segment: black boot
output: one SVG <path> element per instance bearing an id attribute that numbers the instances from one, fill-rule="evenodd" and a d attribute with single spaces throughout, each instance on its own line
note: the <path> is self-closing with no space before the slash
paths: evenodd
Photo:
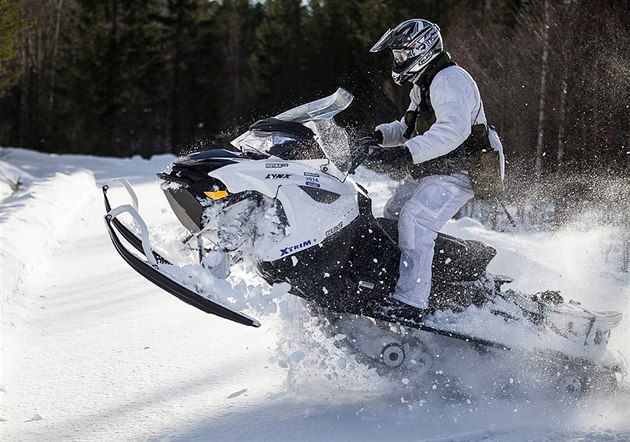
<path id="1" fill-rule="evenodd" d="M 375 307 L 374 318 L 381 319 L 391 322 L 399 323 L 403 325 L 408 324 L 421 324 L 425 316 L 430 313 L 430 309 L 422 309 L 414 307 L 396 299 L 389 297 Z"/>

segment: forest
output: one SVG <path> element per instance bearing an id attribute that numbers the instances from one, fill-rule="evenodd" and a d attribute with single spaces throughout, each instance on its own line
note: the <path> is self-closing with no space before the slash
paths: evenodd
<path id="1" fill-rule="evenodd" d="M 370 54 L 369 49 L 385 30 L 408 18 L 422 17 L 440 24 L 448 52 L 478 81 L 490 122 L 497 127 L 512 161 L 539 175 L 558 170 L 628 172 L 630 161 L 630 1 L 417 0 L 270 0 L 259 2 L 244 0 L 0 0 L 1 22 L 0 145 L 21 146 L 51 152 L 71 152 L 119 156 L 142 155 L 199 148 L 223 136 L 232 136 L 260 117 L 272 115 L 294 105 L 329 94 L 342 85 L 357 97 L 346 122 L 362 132 L 376 124 L 398 118 L 406 107 L 407 89 L 395 86 L 390 77 L 391 54 Z"/>
<path id="2" fill-rule="evenodd" d="M 167 152 L 179 153 L 206 148 L 232 138 L 253 122 L 293 106 L 331 93 L 340 85 L 355 94 L 355 104 L 340 119 L 356 134 L 370 132 L 375 124 L 400 118 L 408 103 L 408 88 L 395 86 L 390 76 L 391 54 L 368 52 L 383 32 L 408 18 L 422 17 L 440 25 L 446 49 L 478 82 L 489 121 L 501 135 L 508 160 L 508 184 L 517 182 L 540 183 L 548 177 L 626 178 L 630 173 L 630 0 L 265 0 L 0 0 L 0 145 L 25 147 L 42 151 L 115 156 L 150 155 Z"/>

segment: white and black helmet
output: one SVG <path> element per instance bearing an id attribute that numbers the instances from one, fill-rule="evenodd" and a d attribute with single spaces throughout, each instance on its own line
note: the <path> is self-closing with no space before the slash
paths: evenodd
<path id="1" fill-rule="evenodd" d="M 421 74 L 428 66 L 443 50 L 443 45 L 439 27 L 435 24 L 423 19 L 411 19 L 400 23 L 396 28 L 386 31 L 369 52 L 379 52 L 385 49 L 391 49 L 393 53 L 393 59 L 392 76 L 395 83 L 402 85 L 407 81 Z"/>

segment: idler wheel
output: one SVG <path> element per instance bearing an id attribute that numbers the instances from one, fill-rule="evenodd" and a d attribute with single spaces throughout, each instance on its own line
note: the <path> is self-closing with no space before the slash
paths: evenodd
<path id="1" fill-rule="evenodd" d="M 582 396 L 583 389 L 582 382 L 579 377 L 575 376 L 565 376 L 559 380 L 557 387 L 560 393 L 576 399 Z"/>
<path id="2" fill-rule="evenodd" d="M 391 368 L 395 368 L 400 366 L 404 361 L 405 357 L 405 353 L 403 349 L 399 344 L 395 343 L 391 343 L 384 347 L 381 353 L 381 357 L 384 364 Z"/>

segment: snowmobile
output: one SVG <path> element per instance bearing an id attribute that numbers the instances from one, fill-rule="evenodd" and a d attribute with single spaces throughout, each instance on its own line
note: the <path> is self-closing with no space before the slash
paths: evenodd
<path id="1" fill-rule="evenodd" d="M 486 348 L 523 350 L 557 362 L 552 370 L 563 373 L 557 381 L 562 391 L 579 394 L 595 373 L 613 378 L 626 370 L 607 347 L 611 330 L 621 322 L 621 312 L 591 312 L 553 291 L 526 295 L 502 286 L 513 281 L 508 277 L 492 275 L 485 270 L 497 251 L 476 240 L 464 240 L 440 233 L 435 244 L 431 305 L 438 306 L 421 318 L 387 314 L 381 307 L 397 285 L 399 257 L 396 220 L 374 217 L 368 191 L 351 177 L 368 155 L 364 148 L 352 149 L 348 133 L 333 118 L 350 105 L 354 96 L 340 87 L 334 94 L 259 121 L 232 142 L 232 147 L 201 151 L 176 159 L 169 169 L 158 174 L 165 196 L 177 218 L 190 234 L 184 241 L 195 249 L 200 266 L 217 278 L 226 278 L 232 264 L 249 258 L 258 273 L 269 285 L 283 284 L 320 314 L 326 315 L 330 328 L 352 338 L 345 340 L 362 357 L 385 369 L 405 368 L 424 372 L 432 366 L 431 356 L 416 334 L 400 332 L 401 328 L 446 336 Z M 164 290 L 203 311 L 246 325 L 259 327 L 259 321 L 204 293 L 203 287 L 191 285 L 150 243 L 147 226 L 137 211 L 137 199 L 129 183 L 123 180 L 134 204 L 112 208 L 107 194 L 112 184 L 103 186 L 108 231 L 115 248 L 131 267 Z M 378 327 L 383 336 L 376 343 L 360 330 Z M 117 218 L 127 212 L 135 222 L 135 228 Z"/>

